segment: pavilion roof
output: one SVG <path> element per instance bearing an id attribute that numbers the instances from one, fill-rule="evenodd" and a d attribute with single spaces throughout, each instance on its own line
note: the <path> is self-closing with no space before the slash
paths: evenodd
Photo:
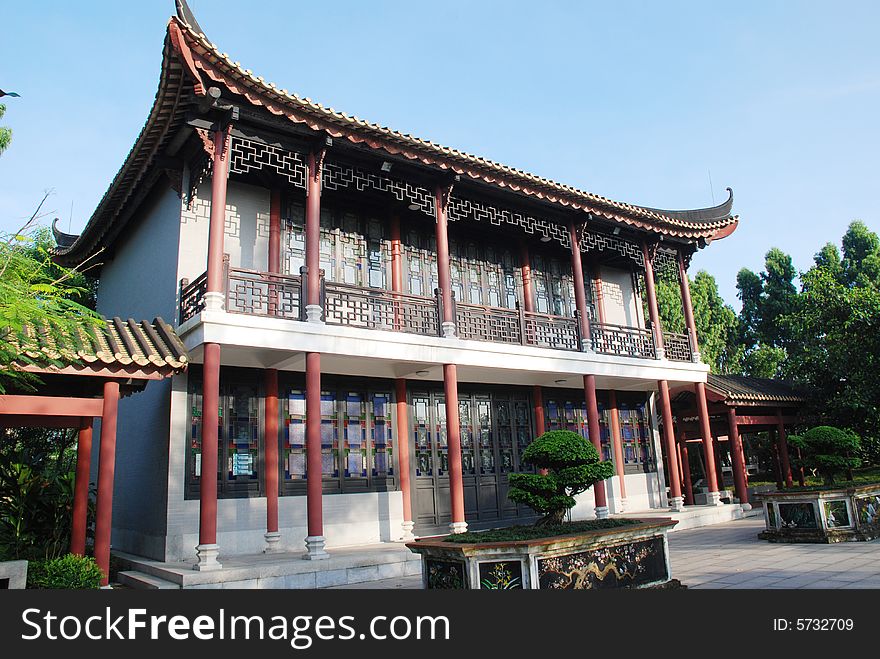
<path id="1" fill-rule="evenodd" d="M 709 389 L 725 397 L 724 403 L 729 406 L 740 405 L 784 405 L 801 404 L 807 401 L 803 392 L 791 383 L 782 380 L 733 375 L 722 375 L 708 374 L 706 385 Z"/>
<path id="2" fill-rule="evenodd" d="M 85 319 L 71 332 L 54 331 L 46 327 L 28 327 L 23 336 L 17 337 L 9 333 L 2 340 L 12 343 L 25 358 L 18 365 L 23 370 L 41 373 L 56 373 L 118 370 L 130 377 L 152 377 L 173 375 L 186 369 L 188 362 L 187 350 L 173 328 L 159 316 L 151 322 L 115 317 L 111 319 L 101 319 L 95 324 Z"/>
<path id="3" fill-rule="evenodd" d="M 662 210 L 615 201 L 468 153 L 394 130 L 336 110 L 283 89 L 244 68 L 208 40 L 183 0 L 177 0 L 178 15 L 169 20 L 164 50 L 159 86 L 154 104 L 146 123 L 125 161 L 80 236 L 57 247 L 54 253 L 60 262 L 73 266 L 84 260 L 117 235 L 125 221 L 124 208 L 135 198 L 144 196 L 163 169 L 156 164 L 157 157 L 185 122 L 187 111 L 194 107 L 189 90 L 203 96 L 210 82 L 220 83 L 255 107 L 263 107 L 270 113 L 320 132 L 431 167 L 515 192 L 582 213 L 584 222 L 593 215 L 612 223 L 659 235 L 665 235 L 689 242 L 708 241 L 725 237 L 735 230 L 739 216 L 732 215 L 733 191 L 725 202 L 710 208 L 686 210 Z"/>

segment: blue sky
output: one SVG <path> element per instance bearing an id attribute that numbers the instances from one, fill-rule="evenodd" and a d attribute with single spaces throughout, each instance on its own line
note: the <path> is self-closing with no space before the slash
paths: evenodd
<path id="1" fill-rule="evenodd" d="M 707 206 L 725 199 L 724 187 L 733 186 L 740 226 L 734 235 L 697 254 L 693 265 L 715 275 L 724 298 L 736 307 L 735 276 L 740 267 L 761 268 L 766 250 L 777 245 L 792 255 L 799 270 L 808 268 L 815 252 L 827 241 L 838 242 L 850 220 L 859 219 L 880 232 L 880 131 L 877 118 L 880 105 L 880 2 L 513 2 L 447 0 L 442 2 L 326 2 L 193 0 L 189 3 L 209 38 L 246 67 L 285 88 L 351 114 L 622 201 L 665 208 Z M 8 111 L 1 124 L 14 128 L 13 144 L 0 159 L 0 231 L 12 231 L 30 214 L 46 188 L 54 191 L 47 205 L 75 233 L 83 227 L 140 132 L 155 94 L 166 22 L 173 11 L 173 0 L 66 2 L 33 0 L 6 11 L 0 53 L 0 88 L 21 92 L 22 98 L 5 99 Z"/>

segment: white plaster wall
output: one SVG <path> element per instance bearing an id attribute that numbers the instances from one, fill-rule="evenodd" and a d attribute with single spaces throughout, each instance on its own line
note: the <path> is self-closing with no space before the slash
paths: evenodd
<path id="1" fill-rule="evenodd" d="M 112 547 L 126 551 L 137 549 L 146 554 L 155 555 L 162 550 L 165 526 L 165 478 L 169 432 L 168 412 L 170 385 L 169 381 L 149 381 L 144 391 L 121 400 L 119 408 L 114 489 Z M 128 225 L 101 270 L 98 291 L 98 311 L 108 317 L 119 316 L 124 319 L 151 320 L 158 315 L 171 322 L 176 321 L 176 272 L 180 201 L 170 186 L 155 190 Z M 96 423 L 93 444 L 92 482 L 97 479 L 97 458 L 100 448 L 100 423 Z"/>
<path id="2" fill-rule="evenodd" d="M 605 319 L 607 323 L 631 327 L 645 327 L 640 310 L 640 302 L 634 291 L 631 272 L 615 268 L 603 267 L 600 270 L 602 282 L 602 287 Z"/>
<path id="3" fill-rule="evenodd" d="M 224 253 L 230 254 L 230 266 L 263 271 L 268 270 L 268 242 L 270 195 L 267 189 L 230 181 L 228 185 L 224 242 Z M 180 248 L 177 279 L 186 278 L 192 280 L 206 271 L 209 221 L 211 201 L 211 186 L 209 180 L 200 185 L 189 207 L 184 205 L 180 218 Z"/>

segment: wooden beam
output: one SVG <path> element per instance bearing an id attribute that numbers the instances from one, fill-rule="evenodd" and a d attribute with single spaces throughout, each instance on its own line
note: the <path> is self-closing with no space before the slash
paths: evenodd
<path id="1" fill-rule="evenodd" d="M 81 429 L 86 425 L 83 421 L 83 417 L 67 416 L 4 414 L 0 416 L 0 428 L 68 428 Z M 88 422 L 91 423 L 91 418 L 88 418 Z"/>
<path id="2" fill-rule="evenodd" d="M 774 426 L 778 424 L 780 417 L 769 415 L 759 415 L 755 416 L 745 415 L 736 415 L 736 421 L 737 425 L 769 425 Z M 793 425 L 799 423 L 799 418 L 795 416 L 781 417 L 782 422 L 787 425 Z"/>
<path id="3" fill-rule="evenodd" d="M 102 417 L 102 400 L 98 398 L 83 398 L 44 396 L 20 395 L 0 395 L 0 415 L 50 416 L 59 417 Z"/>
<path id="4" fill-rule="evenodd" d="M 52 367 L 41 367 L 29 365 L 17 367 L 23 371 L 51 375 L 81 375 L 108 378 L 125 378 L 141 380 L 160 380 L 171 376 L 174 372 L 171 367 L 158 367 L 153 365 L 142 367 L 135 364 L 127 365 L 109 365 L 93 363 L 94 364 L 73 364 L 58 368 Z"/>

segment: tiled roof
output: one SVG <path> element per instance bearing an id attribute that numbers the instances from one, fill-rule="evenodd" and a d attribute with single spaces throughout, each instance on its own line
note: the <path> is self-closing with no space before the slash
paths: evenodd
<path id="1" fill-rule="evenodd" d="M 29 328 L 24 339 L 7 336 L 3 339 L 18 346 L 19 351 L 37 366 L 45 364 L 50 370 L 59 363 L 63 366 L 81 364 L 97 368 L 123 366 L 134 366 L 147 371 L 164 371 L 170 374 L 184 370 L 189 362 L 186 349 L 172 327 L 159 317 L 150 322 L 114 317 L 110 320 L 105 319 L 95 327 L 85 322 L 76 328 L 76 332 L 59 334 L 45 329 Z"/>
<path id="2" fill-rule="evenodd" d="M 792 384 L 781 380 L 749 377 L 745 376 L 708 374 L 707 387 L 716 392 L 726 396 L 726 403 L 730 405 L 741 404 L 799 404 L 806 401 L 806 396 Z"/>
<path id="3" fill-rule="evenodd" d="M 182 123 L 191 106 L 186 91 L 191 84 L 198 93 L 204 93 L 203 75 L 269 112 L 333 136 L 376 149 L 564 207 L 595 215 L 613 223 L 630 226 L 639 230 L 692 240 L 723 238 L 736 228 L 738 217 L 731 214 L 732 197 L 714 208 L 677 211 L 667 211 L 619 202 L 480 157 L 388 128 L 336 110 L 283 89 L 244 68 L 207 39 L 184 2 L 178 2 L 178 15 L 169 21 L 159 86 L 151 113 L 136 142 L 79 238 L 70 245 L 59 245 L 55 252 L 58 261 L 72 266 L 92 255 L 121 229 L 118 215 L 139 189 L 149 187 L 148 172 L 156 156 Z"/>

